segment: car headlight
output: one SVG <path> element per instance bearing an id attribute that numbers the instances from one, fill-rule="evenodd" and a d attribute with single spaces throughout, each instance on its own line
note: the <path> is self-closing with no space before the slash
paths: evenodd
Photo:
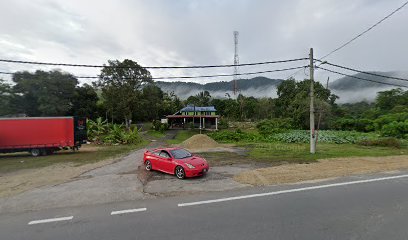
<path id="1" fill-rule="evenodd" d="M 186 163 L 187 167 L 191 169 L 192 169 L 196 168 L 192 165 L 188 163 Z"/>

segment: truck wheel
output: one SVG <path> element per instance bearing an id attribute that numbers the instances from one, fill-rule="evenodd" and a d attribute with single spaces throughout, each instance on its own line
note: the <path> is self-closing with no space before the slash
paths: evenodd
<path id="1" fill-rule="evenodd" d="M 41 152 L 40 149 L 31 149 L 30 152 L 33 157 L 35 157 L 40 156 Z"/>

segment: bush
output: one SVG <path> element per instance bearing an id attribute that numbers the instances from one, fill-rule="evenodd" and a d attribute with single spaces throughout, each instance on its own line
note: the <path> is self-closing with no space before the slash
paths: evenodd
<path id="1" fill-rule="evenodd" d="M 256 125 L 257 128 L 259 133 L 264 136 L 270 135 L 272 134 L 281 133 L 293 128 L 293 123 L 292 119 L 286 118 L 284 119 L 278 118 L 268 120 L 264 120 L 260 122 Z"/>
<path id="2" fill-rule="evenodd" d="M 387 125 L 392 123 L 393 122 L 403 122 L 407 120 L 408 118 L 408 112 L 405 112 L 401 113 L 388 114 L 381 116 L 374 121 L 374 126 L 377 131 L 382 131 L 384 125 Z"/>
<path id="3" fill-rule="evenodd" d="M 363 140 L 358 143 L 359 145 L 368 146 L 374 146 L 389 147 L 400 148 L 401 146 L 401 141 L 395 138 L 380 138 L 382 139 L 367 140 Z"/>
<path id="4" fill-rule="evenodd" d="M 128 130 L 121 124 L 109 124 L 106 120 L 102 122 L 102 118 L 98 118 L 96 121 L 88 120 L 87 122 L 88 132 L 88 136 L 89 140 L 94 142 L 98 144 L 134 144 L 141 143 L 142 139 L 139 134 L 139 130 L 135 127 Z"/>
<path id="5" fill-rule="evenodd" d="M 381 130 L 381 135 L 387 137 L 407 138 L 408 138 L 408 120 L 403 121 L 405 122 L 399 122 L 395 121 L 388 124 L 383 125 L 382 129 Z"/>
<path id="6" fill-rule="evenodd" d="M 337 120 L 336 120 L 334 124 L 334 128 L 337 130 L 348 131 L 370 132 L 375 130 L 374 123 L 374 121 L 370 119 L 364 119 L 366 118 L 358 119 L 346 118 L 342 118 Z"/>
<path id="7" fill-rule="evenodd" d="M 218 128 L 221 129 L 228 129 L 229 126 L 228 121 L 227 121 L 223 119 L 221 119 L 218 124 Z"/>
<path id="8" fill-rule="evenodd" d="M 103 139 L 100 138 L 105 134 L 106 134 L 109 127 L 107 120 L 102 120 L 102 118 L 100 117 L 96 119 L 96 121 L 91 120 L 87 120 L 87 131 L 88 139 L 91 141 L 95 142 L 99 142 Z"/>
<path id="9" fill-rule="evenodd" d="M 167 123 L 160 123 L 162 122 L 158 120 L 154 120 L 152 123 L 152 129 L 156 131 L 158 131 L 162 133 L 165 131 L 169 129 L 169 124 Z"/>

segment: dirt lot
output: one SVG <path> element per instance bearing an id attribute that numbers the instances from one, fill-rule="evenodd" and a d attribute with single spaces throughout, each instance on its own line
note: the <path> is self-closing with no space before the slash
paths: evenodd
<path id="1" fill-rule="evenodd" d="M 26 169 L 14 172 L 8 174 L 4 174 L 0 176 L 0 197 L 6 197 L 19 194 L 25 191 L 47 185 L 57 185 L 67 181 L 87 171 L 109 164 L 115 161 L 111 159 L 100 162 L 80 166 L 76 166 L 73 163 L 57 164 L 46 167 L 35 169 Z"/>
<path id="2" fill-rule="evenodd" d="M 256 186 L 298 182 L 338 177 L 361 174 L 384 172 L 399 170 L 404 170 L 408 169 L 408 155 L 403 155 L 401 156 L 375 157 L 338 158 L 321 160 L 316 163 L 304 164 L 294 164 L 263 168 L 248 171 L 237 174 L 233 179 L 239 182 L 246 184 L 256 185 Z"/>

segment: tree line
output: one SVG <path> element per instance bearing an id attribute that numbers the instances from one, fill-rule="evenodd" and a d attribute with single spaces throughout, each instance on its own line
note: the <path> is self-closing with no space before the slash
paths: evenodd
<path id="1" fill-rule="evenodd" d="M 186 105 L 207 106 L 213 105 L 225 121 L 258 121 L 266 119 L 281 119 L 290 120 L 290 124 L 296 129 L 307 129 L 309 125 L 309 94 L 310 84 L 309 80 L 298 81 L 291 79 L 284 81 L 277 87 L 277 98 L 257 98 L 240 94 L 236 98 L 227 94 L 225 98 L 213 98 L 210 92 L 204 91 L 182 100 L 173 93 L 164 92 L 154 84 L 151 73 L 134 61 L 126 59 L 124 61 L 110 60 L 101 70 L 98 80 L 91 84 L 80 85 L 78 79 L 71 74 L 55 70 L 51 71 L 19 72 L 13 74 L 10 84 L 0 79 L 0 116 L 13 116 L 21 114 L 34 117 L 39 116 L 64 116 L 68 115 L 83 116 L 93 119 L 100 117 L 116 123 L 124 123 L 128 126 L 132 122 L 151 121 L 176 112 Z M 380 131 L 384 125 L 393 123 L 404 134 L 406 115 L 408 111 L 408 92 L 401 89 L 394 89 L 387 91 L 379 92 L 375 101 L 371 103 L 365 102 L 338 105 L 335 101 L 339 98 L 318 82 L 314 82 L 317 123 L 320 129 L 329 129 L 367 131 Z M 379 123 L 377 119 L 382 119 L 383 123 Z"/>

